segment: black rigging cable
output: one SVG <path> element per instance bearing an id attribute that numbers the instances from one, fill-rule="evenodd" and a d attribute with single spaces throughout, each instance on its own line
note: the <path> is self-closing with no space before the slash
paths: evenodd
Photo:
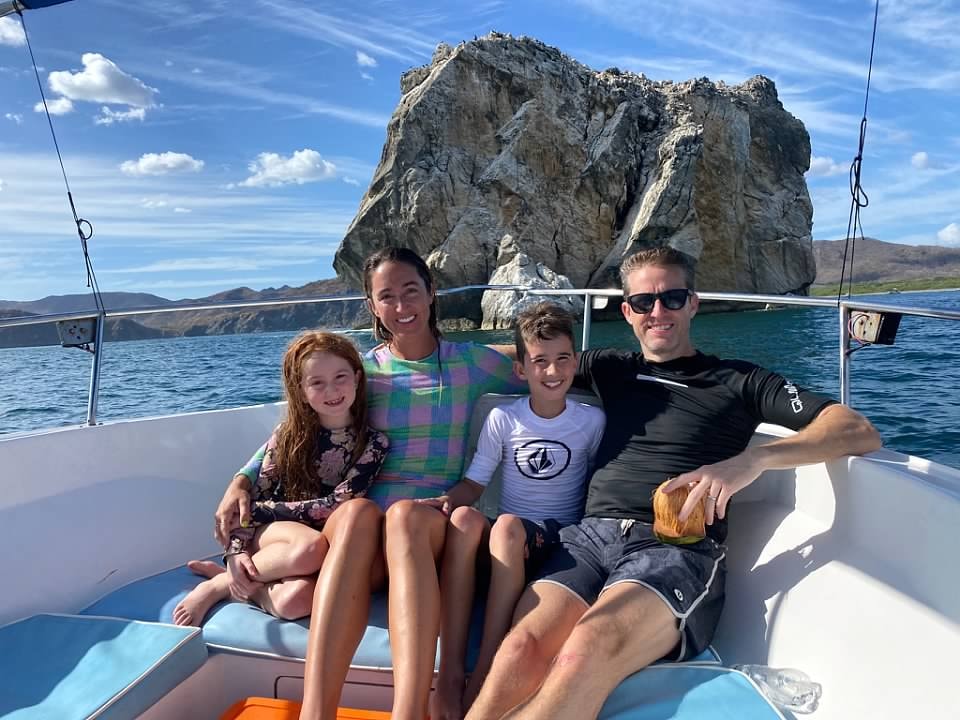
<path id="1" fill-rule="evenodd" d="M 852 294 L 854 251 L 857 230 L 863 239 L 863 231 L 860 219 L 860 210 L 869 205 L 869 199 L 861 184 L 861 171 L 867 123 L 867 110 L 872 72 L 879 8 L 879 0 L 876 0 L 871 42 L 863 115 L 861 119 L 857 154 L 851 164 L 849 175 L 851 198 L 851 206 L 848 221 L 837 301 L 838 308 L 841 300 L 846 273 L 848 250 L 850 258 L 850 271 L 847 277 L 847 297 Z"/>
<path id="2" fill-rule="evenodd" d="M 23 15 L 22 10 L 18 9 L 17 14 L 19 15 L 45 112 L 56 152 L 58 157 L 70 207 L 81 243 L 87 275 L 87 287 L 91 288 L 98 312 L 102 314 L 105 310 L 88 249 L 87 241 L 93 236 L 93 227 L 91 223 L 78 215 L 69 184 L 62 157 L 40 78 L 39 71 L 32 48 Z"/>

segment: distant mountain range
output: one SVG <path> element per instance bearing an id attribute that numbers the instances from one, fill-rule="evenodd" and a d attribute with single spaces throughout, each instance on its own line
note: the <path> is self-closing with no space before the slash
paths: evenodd
<path id="1" fill-rule="evenodd" d="M 857 240 L 852 258 L 848 257 L 848 268 L 852 264 L 854 282 L 894 282 L 915 279 L 960 278 L 960 248 L 951 248 L 939 246 L 917 246 L 889 243 L 871 238 Z M 816 285 L 829 285 L 839 283 L 845 242 L 841 240 L 814 242 L 814 253 L 817 269 Z"/>
<path id="2" fill-rule="evenodd" d="M 132 340 L 171 336 L 190 336 L 292 330 L 313 327 L 369 327 L 369 316 L 361 301 L 353 301 L 264 308 L 226 309 L 153 314 L 108 320 L 106 340 Z M 853 261 L 854 280 L 858 282 L 907 280 L 917 278 L 960 277 L 960 248 L 902 245 L 865 238 L 857 241 Z M 269 288 L 259 292 L 243 287 L 196 299 L 177 301 L 146 293 L 107 292 L 102 295 L 106 308 L 166 307 L 236 301 L 269 300 L 311 296 L 356 294 L 338 279 L 334 278 L 312 282 L 300 287 Z M 87 311 L 96 309 L 91 294 L 50 296 L 34 301 L 0 301 L 0 318 Z M 845 241 L 814 241 L 814 252 L 818 270 L 815 285 L 831 285 L 839 282 Z M 0 329 L 0 348 L 59 344 L 55 325 L 46 324 Z"/>
<path id="3" fill-rule="evenodd" d="M 255 308 L 183 311 L 140 315 L 133 318 L 115 318 L 107 321 L 106 340 L 132 340 L 171 336 L 190 336 L 290 330 L 313 327 L 346 327 L 369 326 L 369 317 L 361 301 L 351 301 L 283 306 L 274 308 Z M 259 292 L 243 287 L 200 298 L 174 301 L 151 294 L 115 292 L 103 293 L 103 304 L 108 309 L 159 308 L 212 303 L 286 299 L 299 297 L 355 294 L 343 283 L 336 278 L 312 282 L 300 287 L 269 288 Z M 96 311 L 92 295 L 49 296 L 35 301 L 0 301 L 0 318 Z M 60 344 L 54 323 L 0 329 L 0 347 L 12 347 Z"/>

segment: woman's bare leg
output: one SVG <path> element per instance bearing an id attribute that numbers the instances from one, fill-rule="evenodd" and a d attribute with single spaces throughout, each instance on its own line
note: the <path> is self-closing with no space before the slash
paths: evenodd
<path id="1" fill-rule="evenodd" d="M 314 594 L 304 677 L 304 696 L 300 720 L 333 720 L 352 657 L 365 629 L 368 617 L 371 592 L 383 584 L 384 577 L 381 544 L 382 513 L 376 504 L 367 499 L 353 499 L 340 506 L 327 521 L 323 534 L 330 546 L 318 577 Z"/>
<path id="2" fill-rule="evenodd" d="M 429 713 L 431 720 L 462 720 L 464 709 L 465 656 L 469 632 L 469 625 L 475 590 L 475 571 L 478 549 L 489 527 L 489 522 L 483 514 L 472 507 L 458 507 L 452 514 L 446 530 L 441 576 L 441 614 L 439 674 L 434 693 L 430 696 Z"/>
<path id="3" fill-rule="evenodd" d="M 506 514 L 497 519 L 490 533 L 491 576 L 487 600 L 481 645 L 476 665 L 463 696 L 463 709 L 468 710 L 476 698 L 490 669 L 494 656 L 509 628 L 516 604 L 524 589 L 525 577 L 526 533 L 519 517 Z"/>
<path id="4" fill-rule="evenodd" d="M 440 621 L 440 592 L 436 563 L 443 549 L 447 518 L 436 508 L 405 500 L 393 504 L 386 513 L 385 532 L 385 553 L 390 581 L 389 602 L 389 625 L 394 678 L 393 720 L 422 720 L 426 717 L 429 694 L 433 675 Z"/>

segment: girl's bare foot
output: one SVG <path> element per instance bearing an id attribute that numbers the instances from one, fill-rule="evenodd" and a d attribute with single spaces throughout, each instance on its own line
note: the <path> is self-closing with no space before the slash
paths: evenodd
<path id="1" fill-rule="evenodd" d="M 195 574 L 211 579 L 217 575 L 225 572 L 225 568 L 218 563 L 208 560 L 191 560 L 186 563 L 186 567 Z"/>
<path id="2" fill-rule="evenodd" d="M 216 603 L 229 597 L 229 589 L 228 576 L 222 574 L 202 582 L 187 595 L 175 608 L 173 612 L 173 623 L 182 626 L 199 626 L 209 611 Z"/>

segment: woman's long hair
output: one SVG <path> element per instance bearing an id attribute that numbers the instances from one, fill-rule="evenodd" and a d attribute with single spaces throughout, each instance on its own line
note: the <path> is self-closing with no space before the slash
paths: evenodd
<path id="1" fill-rule="evenodd" d="M 424 260 L 414 251 L 403 247 L 390 246 L 381 249 L 366 258 L 363 268 L 363 289 L 368 301 L 373 319 L 375 337 L 382 342 L 389 344 L 393 340 L 393 335 L 384 325 L 380 319 L 373 311 L 374 300 L 372 296 L 372 274 L 381 265 L 386 262 L 393 262 L 404 263 L 414 268 L 423 282 L 428 292 L 434 292 L 434 282 L 429 268 Z M 442 335 L 438 325 L 438 300 L 434 293 L 430 306 L 429 327 L 434 338 L 439 341 Z"/>
<path id="2" fill-rule="evenodd" d="M 287 348 L 282 361 L 282 378 L 285 397 L 288 403 L 286 415 L 278 431 L 274 461 L 279 475 L 283 480 L 287 497 L 291 500 L 302 500 L 317 496 L 315 440 L 322 429 L 319 417 L 306 401 L 302 385 L 304 364 L 311 354 L 318 352 L 330 353 L 344 359 L 358 376 L 355 398 L 350 410 L 351 424 L 356 442 L 350 462 L 352 466 L 364 451 L 367 441 L 367 404 L 366 377 L 358 350 L 350 340 L 333 332 L 307 331 L 296 337 Z"/>

